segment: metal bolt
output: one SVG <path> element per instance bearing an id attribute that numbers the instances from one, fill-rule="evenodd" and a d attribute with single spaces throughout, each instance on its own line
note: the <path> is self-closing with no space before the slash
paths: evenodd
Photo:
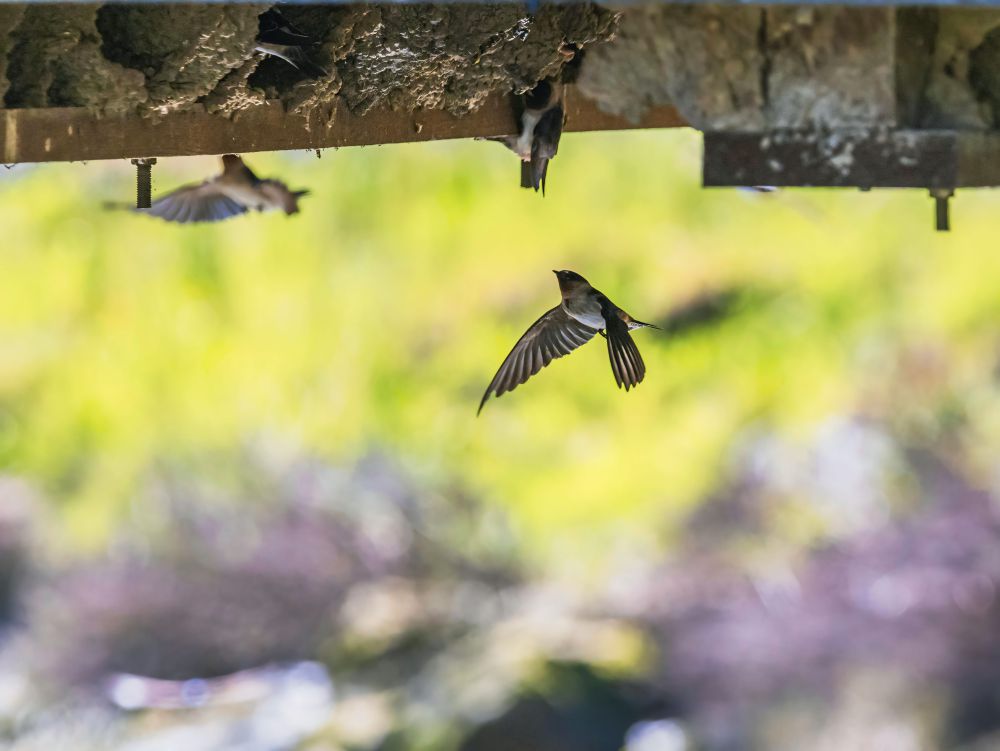
<path id="1" fill-rule="evenodd" d="M 156 158 L 142 158 L 138 159 L 132 159 L 131 163 L 136 166 L 136 209 L 146 209 L 151 207 L 151 172 L 152 166 L 156 164 Z"/>
<path id="2" fill-rule="evenodd" d="M 930 189 L 930 195 L 935 199 L 935 227 L 937 231 L 950 231 L 949 200 L 954 194 L 954 189 Z"/>

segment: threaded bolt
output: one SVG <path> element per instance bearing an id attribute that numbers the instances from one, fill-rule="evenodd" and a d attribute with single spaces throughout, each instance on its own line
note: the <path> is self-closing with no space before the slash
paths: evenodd
<path id="1" fill-rule="evenodd" d="M 136 209 L 148 209 L 151 205 L 151 176 L 152 166 L 158 161 L 154 158 L 143 158 L 139 159 L 132 159 L 131 163 L 136 166 Z"/>
<path id="2" fill-rule="evenodd" d="M 937 231 L 950 231 L 949 200 L 953 195 L 954 191 L 950 189 L 932 189 L 930 192 L 935 201 L 935 227 Z"/>

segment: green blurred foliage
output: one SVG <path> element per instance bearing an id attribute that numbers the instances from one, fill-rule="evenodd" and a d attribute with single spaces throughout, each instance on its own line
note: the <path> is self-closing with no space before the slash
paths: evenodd
<path id="1" fill-rule="evenodd" d="M 947 385 L 993 414 L 1000 258 L 992 248 L 997 199 L 985 192 L 961 192 L 954 204 L 952 234 L 933 233 L 931 201 L 919 192 L 785 191 L 771 196 L 699 187 L 699 134 L 679 131 L 567 135 L 551 170 L 548 197 L 517 189 L 517 161 L 494 143 L 456 142 L 306 153 L 249 155 L 254 170 L 311 190 L 298 217 L 250 216 L 213 226 L 181 227 L 100 207 L 104 200 L 126 200 L 133 191 L 127 162 L 49 165 L 0 175 L 0 470 L 34 478 L 59 507 L 71 547 L 102 544 L 141 494 L 144 478 L 164 461 L 225 480 L 224 456 L 261 440 L 284 450 L 350 460 L 376 449 L 391 452 L 430 483 L 458 481 L 509 511 L 535 555 L 557 558 L 569 551 L 598 551 L 625 527 L 634 542 L 661 533 L 663 520 L 679 519 L 717 484 L 730 450 L 744 430 L 759 425 L 803 437 L 829 414 L 892 409 L 909 395 L 895 371 L 899 351 L 942 351 L 954 372 Z M 673 310 L 700 295 L 737 289 L 739 302 L 709 325 L 665 334 L 647 329 L 634 334 L 649 368 L 646 381 L 631 394 L 617 391 L 600 338 L 475 415 L 481 392 L 523 329 L 559 298 L 551 268 L 574 268 L 638 318 L 664 322 Z M 154 170 L 154 190 L 163 191 L 214 172 L 214 158 L 163 160 Z M 984 438 L 1000 438 L 1000 421 L 984 418 L 977 429 Z"/>

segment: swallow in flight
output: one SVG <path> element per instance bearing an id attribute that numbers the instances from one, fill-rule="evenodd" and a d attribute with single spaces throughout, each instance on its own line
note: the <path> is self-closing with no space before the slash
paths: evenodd
<path id="1" fill-rule="evenodd" d="M 631 337 L 630 330 L 645 327 L 659 328 L 654 325 L 636 320 L 592 286 L 580 275 L 571 270 L 555 271 L 562 296 L 561 302 L 538 319 L 517 342 L 502 364 L 483 395 L 477 414 L 481 411 L 490 395 L 494 394 L 498 397 L 524 383 L 554 359 L 564 356 L 589 341 L 598 333 L 605 337 L 612 371 L 619 388 L 624 387 L 626 391 L 640 383 L 645 376 L 645 366 L 637 347 Z"/>
<path id="2" fill-rule="evenodd" d="M 298 199 L 307 194 L 307 190 L 291 191 L 283 182 L 272 179 L 259 179 L 243 162 L 239 156 L 229 154 L 222 157 L 223 173 L 202 183 L 183 186 L 154 201 L 149 209 L 134 209 L 139 212 L 177 223 L 212 222 L 224 220 L 253 210 L 260 211 L 281 210 L 287 215 L 298 213 Z"/>

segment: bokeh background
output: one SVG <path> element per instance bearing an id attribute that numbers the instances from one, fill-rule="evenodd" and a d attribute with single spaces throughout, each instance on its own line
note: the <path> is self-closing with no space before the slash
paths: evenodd
<path id="1" fill-rule="evenodd" d="M 101 206 L 133 195 L 128 162 L 23 166 L 0 171 L 0 741 L 14 749 L 177 749 L 651 751 L 1000 749 L 1000 465 L 1000 254 L 995 252 L 996 196 L 965 191 L 953 202 L 953 233 L 933 233 L 931 201 L 919 192 L 799 190 L 760 193 L 699 187 L 700 135 L 678 131 L 567 135 L 551 168 L 547 197 L 518 189 L 517 160 L 496 144 L 461 142 L 247 156 L 255 171 L 312 191 L 298 217 L 248 216 L 214 226 L 178 227 Z M 664 327 L 634 334 L 649 369 L 645 383 L 628 394 L 615 389 L 602 340 L 591 343 L 475 415 L 481 393 L 521 331 L 558 300 L 555 268 L 575 269 L 635 316 Z M 153 172 L 156 192 L 205 177 L 217 170 L 215 158 L 163 159 Z"/>

